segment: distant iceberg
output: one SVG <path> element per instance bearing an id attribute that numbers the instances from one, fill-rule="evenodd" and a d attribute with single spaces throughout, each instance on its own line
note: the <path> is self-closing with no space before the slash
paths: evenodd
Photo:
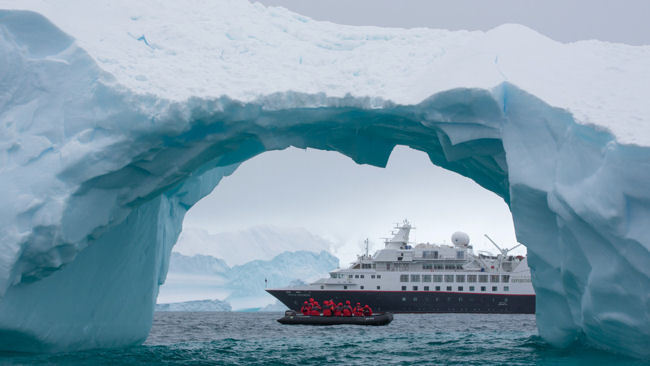
<path id="1" fill-rule="evenodd" d="M 264 291 L 266 286 L 280 287 L 304 284 L 303 280 L 316 280 L 339 266 L 338 259 L 326 251 L 316 253 L 305 251 L 284 252 L 267 260 L 255 260 L 236 266 L 228 267 L 223 260 L 210 256 L 202 255 L 186 256 L 172 251 L 167 281 L 160 289 L 158 301 L 160 303 L 207 299 L 216 297 L 231 304 L 234 310 L 239 310 L 247 308 L 260 308 L 275 302 L 275 298 Z"/>
<path id="2" fill-rule="evenodd" d="M 227 302 L 214 299 L 212 300 L 199 300 L 183 302 L 174 303 L 156 304 L 155 311 L 172 311 L 195 312 L 225 311 L 227 312 L 232 310 L 230 304 Z"/>
<path id="3" fill-rule="evenodd" d="M 133 345 L 144 341 L 150 328 L 159 286 L 165 282 L 171 250 L 180 233 L 185 212 L 245 160 L 266 151 L 295 147 L 339 151 L 358 163 L 384 166 L 396 144 L 427 152 L 432 163 L 464 175 L 503 198 L 511 209 L 518 241 L 526 244 L 537 298 L 537 322 L 541 337 L 556 346 L 568 346 L 577 340 L 625 354 L 650 358 L 650 321 L 648 301 L 650 290 L 650 165 L 650 48 L 591 41 L 561 44 L 519 25 L 505 25 L 486 32 L 354 27 L 314 21 L 280 8 L 267 8 L 241 0 L 172 2 L 0 0 L 0 7 L 22 10 L 0 10 L 0 295 L 0 349 L 19 351 L 59 351 Z"/>

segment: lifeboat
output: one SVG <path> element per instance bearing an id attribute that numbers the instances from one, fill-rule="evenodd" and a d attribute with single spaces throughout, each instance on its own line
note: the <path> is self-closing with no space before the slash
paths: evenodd
<path id="1" fill-rule="evenodd" d="M 279 323 L 289 325 L 319 325 L 323 326 L 328 325 L 345 325 L 343 324 L 356 325 L 377 326 L 388 325 L 393 319 L 393 313 L 380 313 L 369 316 L 353 316 L 349 317 L 323 316 L 309 316 L 298 314 L 295 312 L 290 310 L 285 312 L 285 316 L 277 320 Z"/>

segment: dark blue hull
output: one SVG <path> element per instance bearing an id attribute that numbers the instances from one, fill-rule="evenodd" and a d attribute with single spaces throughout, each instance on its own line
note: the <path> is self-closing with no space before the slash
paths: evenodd
<path id="1" fill-rule="evenodd" d="M 275 290 L 269 289 L 268 292 L 292 310 L 299 311 L 304 301 L 313 298 L 320 303 L 331 299 L 338 303 L 350 300 L 354 305 L 357 301 L 364 305 L 368 303 L 375 312 L 410 313 L 492 313 L 515 314 L 535 314 L 535 295 L 476 294 L 472 293 L 429 291 L 354 291 L 350 290 L 342 291 L 312 290 Z"/>

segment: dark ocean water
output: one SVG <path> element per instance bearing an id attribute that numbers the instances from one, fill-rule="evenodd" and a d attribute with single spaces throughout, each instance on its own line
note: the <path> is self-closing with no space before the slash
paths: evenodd
<path id="1" fill-rule="evenodd" d="M 89 351 L 49 355 L 17 354 L 0 354 L 0 364 L 107 365 L 135 364 L 222 365 L 373 365 L 379 364 L 402 365 L 426 364 L 455 365 L 643 365 L 642 361 L 627 358 L 583 347 L 561 350 L 550 347 L 538 337 L 534 315 L 429 314 L 425 315 L 396 315 L 391 325 L 380 327 L 343 326 L 320 327 L 298 326 L 284 326 L 274 321 L 282 315 L 278 313 L 157 313 L 151 333 L 144 345 L 123 349 Z"/>

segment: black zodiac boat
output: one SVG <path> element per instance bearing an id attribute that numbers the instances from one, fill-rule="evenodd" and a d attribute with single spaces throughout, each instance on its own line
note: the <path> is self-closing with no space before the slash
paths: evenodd
<path id="1" fill-rule="evenodd" d="M 393 314 L 389 313 L 377 314 L 369 316 L 344 317 L 328 316 L 311 316 L 299 315 L 295 312 L 291 310 L 285 311 L 285 316 L 277 320 L 280 324 L 297 325 L 341 325 L 345 324 L 356 325 L 366 325 L 377 326 L 388 325 L 393 319 Z"/>

